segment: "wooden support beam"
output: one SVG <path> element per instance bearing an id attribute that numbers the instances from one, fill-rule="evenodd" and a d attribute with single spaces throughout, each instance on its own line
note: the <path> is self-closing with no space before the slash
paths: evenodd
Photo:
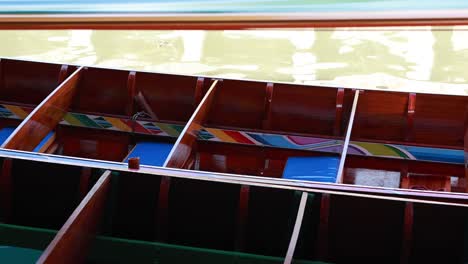
<path id="1" fill-rule="evenodd" d="M 267 83 L 266 88 L 265 108 L 264 113 L 264 117 L 262 127 L 263 130 L 270 130 L 271 128 L 271 107 L 273 99 L 273 94 L 274 84 L 272 83 Z"/>
<path id="2" fill-rule="evenodd" d="M 355 115 L 360 91 L 356 90 L 354 94 L 354 98 L 352 107 L 348 124 L 345 138 L 342 151 L 339 165 L 336 179 L 336 183 L 342 183 L 343 181 L 343 175 L 346 158 L 352 132 L 352 131 L 354 120 Z"/>
<path id="3" fill-rule="evenodd" d="M 240 189 L 239 200 L 238 212 L 237 219 L 237 235 L 236 239 L 235 246 L 236 251 L 243 251 L 245 246 L 245 235 L 247 223 L 248 215 L 249 204 L 250 192 L 250 186 L 246 185 L 242 185 Z"/>
<path id="4" fill-rule="evenodd" d="M 193 151 L 193 147 L 196 142 L 198 132 L 205 121 L 211 107 L 215 92 L 214 91 L 218 82 L 219 81 L 215 80 L 203 98 L 187 123 L 164 163 L 163 167 L 186 168 L 190 164 L 190 160 Z M 157 239 L 164 242 L 167 238 L 168 211 L 169 203 L 170 177 L 162 177 L 160 184 L 160 188 L 158 197 L 157 214 L 157 219 L 158 223 L 157 228 Z M 199 86 L 199 82 L 197 82 L 197 86 Z"/>
<path id="5" fill-rule="evenodd" d="M 61 67 L 58 78 L 58 85 L 59 85 L 66 79 L 68 72 L 69 66 L 64 64 L 62 65 L 61 66 Z"/>
<path id="6" fill-rule="evenodd" d="M 192 115 L 190 119 L 184 128 L 162 167 L 185 168 L 190 157 L 192 151 L 192 147 L 196 140 L 199 130 L 202 126 L 206 119 L 212 104 L 214 97 L 215 89 L 219 80 L 215 80 L 212 84 L 205 96 L 200 103 Z"/>
<path id="7" fill-rule="evenodd" d="M 307 202 L 308 193 L 307 192 L 303 192 L 301 198 L 299 206 L 295 223 L 286 255 L 286 256 L 283 263 L 286 264 L 291 264 L 293 260 L 294 253 L 299 236 L 305 209 Z"/>
<path id="8" fill-rule="evenodd" d="M 126 110 L 126 114 L 131 117 L 134 112 L 134 100 L 136 93 L 135 87 L 136 77 L 136 72 L 134 71 L 130 71 L 127 80 L 127 87 L 129 99 L 128 107 Z"/>
<path id="9" fill-rule="evenodd" d="M 414 203 L 410 202 L 406 202 L 405 205 L 404 219 L 403 228 L 403 237 L 401 254 L 400 261 L 403 264 L 410 263 L 411 251 L 413 237 L 413 233 L 414 211 Z"/>
<path id="10" fill-rule="evenodd" d="M 76 87 L 79 80 L 80 74 L 82 68 L 79 68 L 38 105 L 33 111 L 14 131 L 1 146 L 3 148 L 20 150 L 31 151 L 40 143 L 42 139 L 58 125 L 67 111 L 72 101 L 73 96 L 75 93 Z"/>
<path id="11" fill-rule="evenodd" d="M 93 187 L 81 202 L 42 254 L 37 263 L 84 263 L 87 255 L 86 254 L 95 235 L 103 214 L 107 194 L 110 188 L 111 171 L 106 171 L 99 179 Z"/>
<path id="12" fill-rule="evenodd" d="M 412 202 L 405 202 L 405 211 L 403 223 L 403 240 L 401 244 L 401 250 L 400 263 L 406 264 L 410 262 L 411 247 L 411 243 L 413 238 L 413 209 L 414 207 Z M 400 176 L 401 174 L 401 187 L 405 188 L 409 183 L 408 175 L 408 171 L 406 169 L 401 171 Z"/>
<path id="13" fill-rule="evenodd" d="M 199 104 L 203 98 L 204 77 L 198 77 L 195 89 L 194 104 L 195 102 L 194 108 L 196 108 Z"/>
<path id="14" fill-rule="evenodd" d="M 345 89 L 341 88 L 337 90 L 336 103 L 335 119 L 334 130 L 334 136 L 339 136 L 341 131 L 342 116 L 344 99 L 344 90 Z"/>
<path id="15" fill-rule="evenodd" d="M 410 93 L 408 97 L 407 115 L 406 134 L 405 139 L 406 141 L 410 141 L 413 139 L 413 135 L 414 131 L 413 132 L 414 123 L 414 119 L 416 104 L 416 94 L 414 93 Z"/>
<path id="16" fill-rule="evenodd" d="M 322 194 L 320 204 L 320 212 L 318 232 L 317 240 L 318 240 L 315 251 L 317 256 L 319 260 L 326 261 L 328 257 L 328 249 L 329 239 L 328 241 L 329 233 L 329 225 L 330 203 L 330 194 Z"/>

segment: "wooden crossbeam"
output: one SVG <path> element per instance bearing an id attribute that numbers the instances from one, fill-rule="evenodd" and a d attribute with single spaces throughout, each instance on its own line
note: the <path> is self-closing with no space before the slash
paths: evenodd
<path id="1" fill-rule="evenodd" d="M 42 139 L 58 125 L 67 111 L 72 101 L 80 75 L 82 68 L 79 68 L 53 91 L 49 96 L 45 98 L 15 130 L 2 145 L 3 148 L 20 150 L 31 151 L 40 143 Z"/>
<path id="2" fill-rule="evenodd" d="M 343 181 L 343 175 L 346 158 L 349 144 L 350 142 L 356 110 L 358 104 L 358 100 L 360 91 L 356 90 L 354 94 L 354 98 L 350 116 L 347 128 L 345 139 L 343 145 L 343 149 L 341 153 L 341 156 L 339 165 L 336 179 L 336 183 L 342 183 Z"/>
<path id="3" fill-rule="evenodd" d="M 185 168 L 192 152 L 192 147 L 196 140 L 199 130 L 202 126 L 206 119 L 211 107 L 212 103 L 214 99 L 215 89 L 219 80 L 215 80 L 196 109 L 187 123 L 167 158 L 163 166 L 164 167 Z"/>
<path id="4" fill-rule="evenodd" d="M 218 81 L 215 80 L 203 98 L 187 123 L 177 140 L 167 158 L 163 166 L 163 167 L 184 168 L 188 168 L 190 165 L 190 159 L 193 158 L 193 149 L 197 139 L 197 135 L 202 126 L 205 121 L 211 107 L 215 92 L 214 93 Z M 158 218 L 157 233 L 158 239 L 162 241 L 166 240 L 167 236 L 167 231 L 169 203 L 170 177 L 162 177 L 161 179 L 158 197 L 157 214 Z M 200 90 L 202 85 L 202 80 L 198 79 L 196 87 Z"/>
<path id="5" fill-rule="evenodd" d="M 299 236 L 303 218 L 305 209 L 307 202 L 308 193 L 307 192 L 303 192 L 301 196 L 301 198 L 297 213 L 295 224 L 293 230 L 287 252 L 283 263 L 288 264 L 292 263 L 294 253 Z"/>
<path id="6" fill-rule="evenodd" d="M 86 257 L 86 253 L 89 248 L 91 243 L 94 238 L 99 224 L 101 220 L 107 194 L 110 188 L 111 171 L 106 171 L 99 179 L 93 187 L 81 202 L 42 254 L 37 263 L 84 263 Z"/>

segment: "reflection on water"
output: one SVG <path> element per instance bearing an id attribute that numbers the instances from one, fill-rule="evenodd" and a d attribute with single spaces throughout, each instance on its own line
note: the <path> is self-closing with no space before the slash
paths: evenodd
<path id="1" fill-rule="evenodd" d="M 0 56 L 23 58 L 35 60 L 92 65 L 139 70 L 253 79 L 312 84 L 318 84 L 371 89 L 405 90 L 457 94 L 468 94 L 468 27 L 441 28 L 419 27 L 420 28 L 378 29 L 290 30 L 227 31 L 97 31 L 85 30 L 63 31 L 0 31 L 2 42 L 0 49 Z"/>

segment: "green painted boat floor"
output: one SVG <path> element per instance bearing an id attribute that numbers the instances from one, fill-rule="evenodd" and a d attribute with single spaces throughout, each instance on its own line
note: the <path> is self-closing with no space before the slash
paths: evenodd
<path id="1" fill-rule="evenodd" d="M 0 263 L 4 263 L 25 264 L 35 263 L 39 258 L 42 253 L 42 251 L 33 249 L 17 247 L 0 245 Z"/>
<path id="2" fill-rule="evenodd" d="M 257 255 L 237 252 L 217 250 L 183 246 L 154 242 L 132 240 L 103 236 L 97 236 L 92 246 L 88 259 L 88 263 L 146 263 L 151 264 L 178 263 L 241 263 L 270 264 L 283 263 L 283 258 Z M 39 253 L 46 248 L 57 232 L 53 230 L 5 224 L 0 224 L 0 245 L 15 247 L 20 247 L 31 252 L 25 257 L 32 256 L 38 257 Z M 322 262 L 303 260 L 297 260 L 292 263 L 301 264 L 317 264 Z M 2 252 L 0 249 L 0 263 L 9 263 L 2 261 L 4 257 L 9 255 L 1 256 Z M 34 259 L 32 262 L 20 262 L 23 263 L 33 263 Z"/>

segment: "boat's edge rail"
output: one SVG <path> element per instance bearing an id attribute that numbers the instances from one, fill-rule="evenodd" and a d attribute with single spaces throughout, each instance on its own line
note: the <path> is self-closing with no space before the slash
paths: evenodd
<path id="1" fill-rule="evenodd" d="M 189 170 L 183 169 L 158 167 L 154 166 L 141 165 L 139 170 L 128 168 L 128 163 L 106 161 L 63 156 L 14 150 L 0 149 L 0 157 L 11 159 L 28 160 L 32 161 L 98 169 L 149 175 L 208 181 L 275 188 L 281 189 L 351 196 L 363 197 L 399 201 L 409 201 L 433 204 L 441 204 L 457 206 L 468 207 L 465 203 L 468 199 L 468 194 L 462 193 L 446 193 L 433 191 L 404 189 L 398 189 L 382 187 L 371 187 L 346 184 L 326 183 L 316 183 L 308 181 L 292 180 L 269 178 L 254 176 Z M 431 198 L 441 199 L 441 202 L 430 200 Z M 453 200 L 458 202 L 444 202 L 444 200 Z"/>

